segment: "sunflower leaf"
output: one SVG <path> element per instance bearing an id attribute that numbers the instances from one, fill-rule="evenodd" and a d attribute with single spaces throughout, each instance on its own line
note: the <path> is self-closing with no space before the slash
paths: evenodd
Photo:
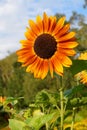
<path id="1" fill-rule="evenodd" d="M 26 125 L 24 122 L 14 119 L 9 119 L 9 126 L 11 129 L 12 130 L 23 130 Z"/>
<path id="2" fill-rule="evenodd" d="M 50 114 L 39 116 L 37 116 L 30 118 L 27 119 L 26 122 L 28 126 L 36 130 L 38 130 L 48 122 L 52 120 L 54 117 L 56 113 L 52 113 Z"/>

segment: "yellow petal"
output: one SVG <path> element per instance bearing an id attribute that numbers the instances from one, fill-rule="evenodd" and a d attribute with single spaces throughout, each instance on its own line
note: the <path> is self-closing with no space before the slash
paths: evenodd
<path id="1" fill-rule="evenodd" d="M 72 61 L 70 60 L 71 59 L 66 56 L 62 56 L 64 57 L 62 58 L 61 63 L 64 65 L 62 66 L 69 67 L 71 64 L 72 66 Z"/>
<path id="2" fill-rule="evenodd" d="M 54 35 L 58 33 L 59 31 L 63 26 L 65 21 L 65 17 L 62 17 L 58 22 L 55 27 L 52 33 L 52 35 Z"/>
<path id="3" fill-rule="evenodd" d="M 58 41 L 61 42 L 66 41 L 74 37 L 75 36 L 75 32 L 69 32 L 69 33 L 63 36 L 58 38 Z"/>
<path id="4" fill-rule="evenodd" d="M 39 78 L 41 78 L 42 72 L 43 74 L 42 66 L 43 60 L 40 60 L 38 64 L 34 73 L 34 77 Z"/>
<path id="5" fill-rule="evenodd" d="M 49 27 L 48 32 L 51 33 L 54 29 L 54 28 L 56 25 L 56 17 L 50 17 L 49 20 Z"/>
<path id="6" fill-rule="evenodd" d="M 36 22 L 38 23 L 42 21 L 41 16 L 39 14 L 36 18 Z"/>
<path id="7" fill-rule="evenodd" d="M 27 67 L 26 72 L 32 72 L 33 73 L 34 71 L 34 74 L 37 68 L 38 63 L 40 62 L 39 58 L 37 58 L 32 64 Z"/>
<path id="8" fill-rule="evenodd" d="M 44 11 L 43 18 L 43 22 L 44 32 L 48 32 L 49 25 L 49 21 L 48 17 Z"/>
<path id="9" fill-rule="evenodd" d="M 23 52 L 19 54 L 18 55 L 18 61 L 20 62 L 24 62 L 28 59 L 32 58 L 32 57 L 36 55 L 33 53 L 31 49 L 29 49 L 28 52 L 24 53 Z"/>
<path id="10" fill-rule="evenodd" d="M 33 63 L 33 61 L 34 63 L 37 58 L 37 56 L 32 56 L 28 58 L 22 65 L 22 67 L 27 66 Z"/>
<path id="11" fill-rule="evenodd" d="M 29 52 L 29 48 L 23 48 L 17 51 L 16 52 L 17 55 L 23 55 Z"/>
<path id="12" fill-rule="evenodd" d="M 87 52 L 84 52 L 83 54 L 82 52 L 78 58 L 80 60 L 87 60 Z"/>
<path id="13" fill-rule="evenodd" d="M 67 49 L 66 47 L 66 49 L 60 48 L 59 51 L 61 54 L 64 54 L 68 56 L 74 56 L 76 54 L 75 50 L 71 49 Z"/>
<path id="14" fill-rule="evenodd" d="M 48 60 L 44 60 L 43 63 L 43 72 L 41 76 L 41 77 L 43 80 L 46 76 L 48 72 Z"/>
<path id="15" fill-rule="evenodd" d="M 56 37 L 60 37 L 68 32 L 70 27 L 70 24 L 66 24 L 56 35 Z"/>
<path id="16" fill-rule="evenodd" d="M 57 45 L 61 48 L 73 48 L 77 46 L 78 44 L 78 43 L 73 41 L 71 42 L 66 42 L 60 43 Z"/>
<path id="17" fill-rule="evenodd" d="M 36 38 L 37 36 L 32 30 L 28 28 L 27 31 L 30 35 L 32 37 Z"/>
<path id="18" fill-rule="evenodd" d="M 35 37 L 35 36 L 30 34 L 29 32 L 25 32 L 24 34 L 27 39 L 31 41 L 34 41 Z"/>
<path id="19" fill-rule="evenodd" d="M 59 58 L 58 60 L 55 56 L 55 58 L 51 59 L 51 61 L 54 67 L 55 72 L 60 75 L 62 76 L 63 74 L 63 67 L 59 60 Z"/>
<path id="20" fill-rule="evenodd" d="M 43 33 L 43 23 L 41 17 L 38 15 L 36 19 L 37 25 L 37 26 L 39 29 L 39 34 Z"/>
<path id="21" fill-rule="evenodd" d="M 29 20 L 29 24 L 33 32 L 37 35 L 39 34 L 39 30 L 36 24 L 33 20 Z"/>

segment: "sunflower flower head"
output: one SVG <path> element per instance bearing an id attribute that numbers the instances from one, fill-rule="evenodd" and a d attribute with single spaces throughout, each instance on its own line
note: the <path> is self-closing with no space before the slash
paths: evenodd
<path id="1" fill-rule="evenodd" d="M 5 102 L 6 98 L 7 97 L 4 97 L 0 96 L 0 103 L 3 104 Z"/>
<path id="2" fill-rule="evenodd" d="M 81 82 L 82 83 L 86 85 L 87 85 L 87 71 L 85 70 L 83 71 L 82 71 L 76 74 L 75 77 L 75 78 Z"/>
<path id="3" fill-rule="evenodd" d="M 68 24 L 64 25 L 65 20 L 65 16 L 61 18 L 57 21 L 55 16 L 50 16 L 48 17 L 46 13 L 43 13 L 43 18 L 42 18 L 39 16 L 36 17 L 36 22 L 32 21 L 34 20 L 29 20 L 29 27 L 27 27 L 27 31 L 25 33 L 26 40 L 21 40 L 22 47 L 21 49 L 17 51 L 18 59 L 18 61 L 22 63 L 22 66 L 27 66 L 26 71 L 29 72 L 34 73 L 34 77 L 44 79 L 49 71 L 50 71 L 51 77 L 53 77 L 53 72 L 55 72 L 60 75 L 62 76 L 63 74 L 63 66 L 68 67 L 72 64 L 72 62 L 68 56 L 72 56 L 75 55 L 75 51 L 72 49 L 78 45 L 78 44 L 75 40 L 75 32 L 69 32 L 70 24 Z"/>

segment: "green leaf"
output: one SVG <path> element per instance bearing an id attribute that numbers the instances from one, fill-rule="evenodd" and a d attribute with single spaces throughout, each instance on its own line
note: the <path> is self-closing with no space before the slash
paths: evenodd
<path id="1" fill-rule="evenodd" d="M 40 102 L 42 103 L 50 100 L 49 99 L 50 97 L 48 96 L 50 96 L 48 92 L 44 90 L 40 91 L 42 92 L 38 92 L 38 94 L 36 96 L 36 102 Z"/>
<path id="2" fill-rule="evenodd" d="M 46 92 L 48 91 L 43 90 L 36 95 L 35 104 L 37 104 L 37 106 L 42 106 L 43 103 L 44 108 L 50 106 L 50 93 Z"/>
<path id="3" fill-rule="evenodd" d="M 79 95 L 79 97 L 85 96 L 83 97 L 87 96 L 87 89 L 83 84 L 79 84 L 81 85 L 75 86 L 72 88 L 65 91 L 64 94 L 65 97 L 72 98 L 76 96 L 78 93 Z"/>
<path id="4" fill-rule="evenodd" d="M 29 117 L 26 121 L 27 125 L 31 126 L 29 127 L 36 129 L 34 130 L 38 130 L 44 125 L 51 120 L 52 120 L 55 114 L 56 113 L 51 113 L 53 114 L 41 115 L 43 116 L 39 115 L 41 116 L 37 116 L 30 118 Z"/>
<path id="5" fill-rule="evenodd" d="M 11 129 L 12 130 L 23 130 L 26 125 L 24 122 L 14 119 L 9 119 L 9 126 Z"/>
<path id="6" fill-rule="evenodd" d="M 87 68 L 87 60 L 72 60 L 73 64 L 71 65 L 70 70 L 72 73 L 74 75 L 83 70 L 86 70 Z"/>
<path id="7" fill-rule="evenodd" d="M 87 105 L 87 97 L 84 97 L 80 98 L 74 98 L 70 100 L 68 100 L 67 104 L 66 109 L 72 109 L 74 107 L 80 107 L 86 105 Z"/>

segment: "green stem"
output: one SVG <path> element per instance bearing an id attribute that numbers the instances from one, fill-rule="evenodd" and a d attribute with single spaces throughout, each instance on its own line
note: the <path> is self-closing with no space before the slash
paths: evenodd
<path id="1" fill-rule="evenodd" d="M 63 97 L 64 99 L 63 94 L 63 80 L 61 76 L 60 78 L 60 110 L 61 122 L 61 130 L 63 130 L 64 118 L 64 104 Z"/>
<path id="2" fill-rule="evenodd" d="M 63 78 L 61 77 L 60 76 L 58 81 L 58 77 L 57 78 L 57 86 L 58 84 L 58 82 L 60 79 L 60 86 L 59 84 L 60 88 L 59 90 L 60 94 L 60 110 L 59 108 L 60 114 L 61 123 L 60 126 L 60 130 L 63 130 L 64 120 L 64 103 L 63 90 Z M 58 89 L 58 85 L 57 87 Z"/>
<path id="3" fill-rule="evenodd" d="M 75 108 L 73 108 L 72 119 L 72 121 L 71 130 L 74 130 L 74 126 L 75 120 Z"/>
<path id="4" fill-rule="evenodd" d="M 46 130 L 48 130 L 48 124 L 46 122 Z"/>
<path id="5" fill-rule="evenodd" d="M 64 106 L 63 101 L 63 89 L 61 87 L 60 92 L 60 102 L 61 108 L 60 112 L 61 118 L 61 130 L 63 130 L 63 126 L 64 118 L 64 108 L 63 104 Z"/>

